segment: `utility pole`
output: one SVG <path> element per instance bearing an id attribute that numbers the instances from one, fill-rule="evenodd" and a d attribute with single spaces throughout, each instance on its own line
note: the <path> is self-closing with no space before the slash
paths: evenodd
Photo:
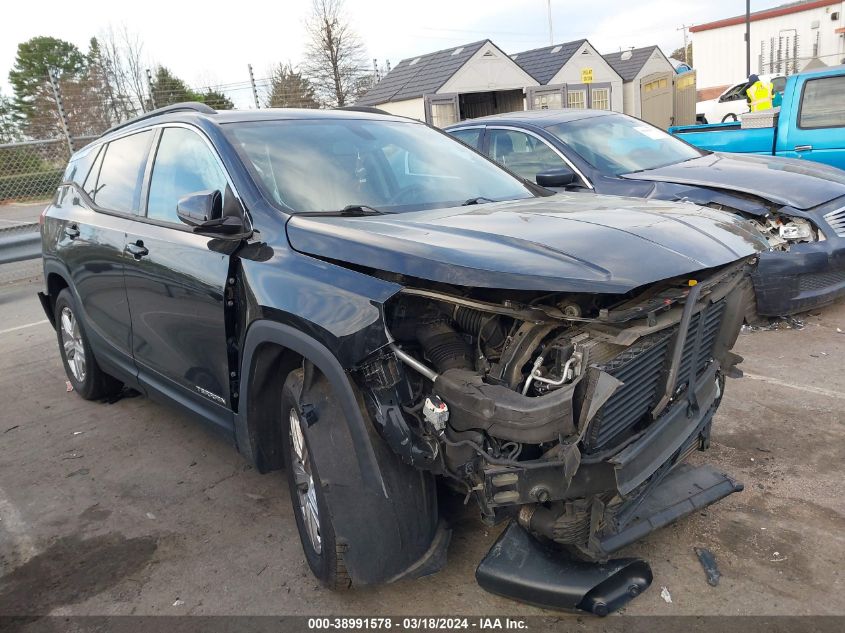
<path id="1" fill-rule="evenodd" d="M 745 31 L 746 55 L 746 76 L 750 76 L 751 72 L 751 53 L 750 30 L 750 0 L 746 0 Z"/>
<path id="2" fill-rule="evenodd" d="M 688 40 L 687 33 L 688 25 L 683 25 L 675 30 L 680 30 L 683 32 L 684 48 L 683 47 L 684 54 L 684 58 L 683 60 L 685 64 L 689 65 L 688 54 Z"/>
<path id="3" fill-rule="evenodd" d="M 250 81 L 251 86 L 254 99 L 254 102 L 256 109 L 260 109 L 260 105 L 256 86 L 254 76 L 252 65 L 248 63 L 248 69 Z"/>
<path id="4" fill-rule="evenodd" d="M 61 91 L 59 83 L 59 79 L 55 69 L 51 68 L 48 72 L 48 76 L 56 104 L 62 130 L 69 148 L 71 156 L 75 150 L 73 139 L 70 134 L 69 123 L 64 105 Z"/>
<path id="5" fill-rule="evenodd" d="M 552 19 L 551 0 L 547 0 L 547 13 L 549 36 L 549 45 L 554 45 L 553 30 Z"/>

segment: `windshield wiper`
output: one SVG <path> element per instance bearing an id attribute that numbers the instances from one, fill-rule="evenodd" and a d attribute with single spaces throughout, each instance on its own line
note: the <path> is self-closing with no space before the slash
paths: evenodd
<path id="1" fill-rule="evenodd" d="M 461 206 L 467 206 L 479 204 L 486 202 L 496 202 L 492 199 L 485 197 L 481 196 L 479 197 L 471 198 L 465 201 Z"/>

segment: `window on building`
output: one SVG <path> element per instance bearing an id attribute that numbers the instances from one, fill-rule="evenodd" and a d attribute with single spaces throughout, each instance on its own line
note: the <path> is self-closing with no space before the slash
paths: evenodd
<path id="1" fill-rule="evenodd" d="M 578 108 L 582 109 L 586 108 L 586 90 L 570 90 L 567 94 L 568 108 Z"/>
<path id="2" fill-rule="evenodd" d="M 147 210 L 147 217 L 154 219 L 173 222 L 179 222 L 176 210 L 178 201 L 185 196 L 201 191 L 220 191 L 223 196 L 227 194 L 227 180 L 214 154 L 201 137 L 193 131 L 183 128 L 166 128 L 163 133 L 156 155 L 150 183 Z"/>
<path id="3" fill-rule="evenodd" d="M 593 88 L 591 92 L 591 106 L 593 109 L 610 110 L 610 88 Z"/>
<path id="4" fill-rule="evenodd" d="M 845 76 L 834 76 L 810 80 L 806 82 L 803 91 L 799 114 L 799 128 L 816 128 L 839 127 L 845 126 L 845 111 L 842 107 L 842 103 L 845 102 Z"/>
<path id="5" fill-rule="evenodd" d="M 115 140 L 109 143 L 105 149 L 95 188 L 92 190 L 94 202 L 99 206 L 111 210 L 129 213 L 138 212 L 140 189 L 149 148 L 153 135 L 152 131 L 144 131 Z"/>
<path id="6" fill-rule="evenodd" d="M 532 101 L 532 109 L 559 109 L 563 107 L 562 95 L 562 91 L 558 90 L 542 93 L 534 93 Z"/>

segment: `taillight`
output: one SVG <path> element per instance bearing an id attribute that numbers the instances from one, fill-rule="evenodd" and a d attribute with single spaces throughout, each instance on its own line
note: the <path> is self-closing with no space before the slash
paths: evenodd
<path id="1" fill-rule="evenodd" d="M 45 222 L 46 218 L 47 211 L 49 207 L 45 207 L 43 211 L 40 213 L 38 222 L 40 226 L 43 226 Z"/>

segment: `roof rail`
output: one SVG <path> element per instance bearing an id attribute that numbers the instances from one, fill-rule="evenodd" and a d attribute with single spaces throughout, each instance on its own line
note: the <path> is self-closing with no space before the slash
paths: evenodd
<path id="1" fill-rule="evenodd" d="M 206 104 L 199 102 L 180 102 L 150 111 L 118 124 L 105 131 L 101 136 L 103 136 L 138 122 L 164 114 L 183 111 L 192 111 L 204 114 L 215 114 L 218 112 Z"/>
<path id="2" fill-rule="evenodd" d="M 377 114 L 390 115 L 390 113 L 382 109 L 369 106 L 365 106 L 352 105 L 348 106 L 340 106 L 333 109 L 339 110 L 352 111 L 368 113 Z"/>

